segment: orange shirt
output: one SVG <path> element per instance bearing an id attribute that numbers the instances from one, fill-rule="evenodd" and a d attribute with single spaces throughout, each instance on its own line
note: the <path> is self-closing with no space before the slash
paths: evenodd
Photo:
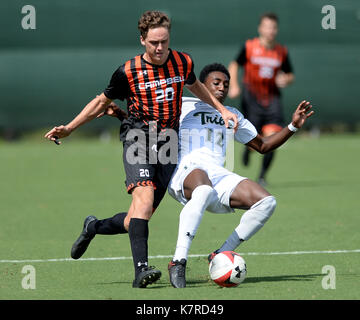
<path id="1" fill-rule="evenodd" d="M 143 55 L 139 55 L 131 59 L 115 71 L 110 82 L 109 86 L 105 89 L 104 93 L 108 98 L 113 99 L 127 100 L 129 117 L 134 118 L 148 125 L 150 121 L 157 121 L 160 128 L 178 128 L 181 108 L 183 88 L 185 84 L 190 84 L 195 83 L 196 77 L 193 70 L 194 66 L 191 57 L 185 53 L 170 50 L 168 60 L 162 65 L 155 65 L 148 62 L 143 59 Z"/>
<path id="2" fill-rule="evenodd" d="M 236 60 L 244 68 L 243 81 L 244 86 L 254 95 L 256 99 L 261 105 L 265 106 L 269 105 L 272 97 L 280 95 L 279 89 L 276 85 L 275 80 L 276 74 L 281 70 L 286 73 L 293 72 L 289 61 L 287 48 L 277 43 L 273 48 L 269 49 L 261 45 L 259 38 L 255 38 L 246 41 L 245 46 L 238 56 Z"/>

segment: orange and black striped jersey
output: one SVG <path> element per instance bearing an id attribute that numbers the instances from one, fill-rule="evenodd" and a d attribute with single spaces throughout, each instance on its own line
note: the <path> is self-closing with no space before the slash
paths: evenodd
<path id="1" fill-rule="evenodd" d="M 280 94 L 279 88 L 276 86 L 275 79 L 276 75 L 280 70 L 286 73 L 292 72 L 292 68 L 289 57 L 287 48 L 279 44 L 277 44 L 271 49 L 264 47 L 260 42 L 260 38 L 255 38 L 246 41 L 246 42 L 236 59 L 238 64 L 243 66 L 244 70 L 243 77 L 243 83 L 245 87 L 256 99 L 261 105 L 268 106 L 274 96 L 279 96 Z"/>
<path id="2" fill-rule="evenodd" d="M 110 99 L 114 99 L 127 100 L 127 104 L 129 119 L 133 119 L 137 121 L 142 121 L 143 124 L 148 125 L 150 121 L 156 121 L 159 128 L 178 128 L 181 109 L 183 88 L 185 84 L 193 84 L 196 80 L 192 58 L 187 54 L 169 49 L 169 55 L 167 61 L 162 65 L 155 65 L 148 62 L 143 58 L 143 54 L 134 57 L 118 68 L 114 73 L 109 84 L 103 93 Z"/>

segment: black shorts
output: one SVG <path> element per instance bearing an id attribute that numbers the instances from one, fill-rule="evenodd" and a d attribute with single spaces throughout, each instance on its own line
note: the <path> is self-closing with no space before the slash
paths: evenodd
<path id="1" fill-rule="evenodd" d="M 157 158 L 158 150 L 167 142 L 165 141 L 156 143 L 156 145 L 149 143 L 149 134 L 145 129 L 144 131 L 146 139 L 146 143 L 140 143 L 138 139 L 133 139 L 123 140 L 123 160 L 126 177 L 125 183 L 127 188 L 128 193 L 132 193 L 133 189 L 139 186 L 152 186 L 154 189 L 154 201 L 153 208 L 156 209 L 164 196 L 173 173 L 176 167 L 177 163 L 173 161 L 165 164 L 160 162 Z M 176 143 L 176 151 L 178 147 L 177 141 L 173 141 Z"/>
<path id="2" fill-rule="evenodd" d="M 284 126 L 283 110 L 281 101 L 280 96 L 274 96 L 269 105 L 267 106 L 262 106 L 250 92 L 245 88 L 243 88 L 242 97 L 242 101 L 241 105 L 243 114 L 245 118 L 249 120 L 255 127 L 260 134 L 263 131 L 264 127 L 272 127 L 278 131 Z"/>

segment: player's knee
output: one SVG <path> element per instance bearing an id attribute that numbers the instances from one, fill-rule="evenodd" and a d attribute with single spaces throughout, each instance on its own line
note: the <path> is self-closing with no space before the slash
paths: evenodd
<path id="1" fill-rule="evenodd" d="M 267 219 L 273 214 L 276 208 L 277 204 L 276 199 L 274 196 L 270 195 L 265 197 L 256 204 L 253 206 L 256 206 L 257 205 L 259 209 L 261 209 L 264 213 L 266 215 Z"/>
<path id="2" fill-rule="evenodd" d="M 205 204 L 210 204 L 213 198 L 216 197 L 216 192 L 213 187 L 212 187 L 208 185 L 200 185 L 193 190 L 192 194 L 191 199 L 197 199 L 195 200 L 200 202 L 198 203 Z"/>
<path id="3" fill-rule="evenodd" d="M 273 213 L 275 211 L 277 204 L 276 198 L 273 196 L 269 196 L 269 210 Z"/>
<path id="4" fill-rule="evenodd" d="M 133 190 L 132 195 L 132 202 L 131 207 L 133 207 L 133 211 L 147 212 L 152 213 L 154 200 L 154 191 L 152 187 L 148 186 L 144 187 L 137 187 Z"/>
<path id="5" fill-rule="evenodd" d="M 130 218 L 134 217 L 135 218 L 149 219 L 152 215 L 153 211 L 153 203 L 152 199 L 143 198 L 141 199 L 133 199 L 133 211 L 130 216 Z"/>

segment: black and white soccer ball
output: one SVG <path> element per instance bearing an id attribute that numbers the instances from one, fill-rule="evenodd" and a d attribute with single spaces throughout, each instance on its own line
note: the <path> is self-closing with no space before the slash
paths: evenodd
<path id="1" fill-rule="evenodd" d="M 231 251 L 225 251 L 215 255 L 215 256 L 211 261 L 209 265 L 209 271 L 211 279 L 217 284 L 222 287 L 233 287 L 237 286 L 245 280 L 247 272 L 246 264 L 244 259 L 240 255 L 235 252 Z"/>

